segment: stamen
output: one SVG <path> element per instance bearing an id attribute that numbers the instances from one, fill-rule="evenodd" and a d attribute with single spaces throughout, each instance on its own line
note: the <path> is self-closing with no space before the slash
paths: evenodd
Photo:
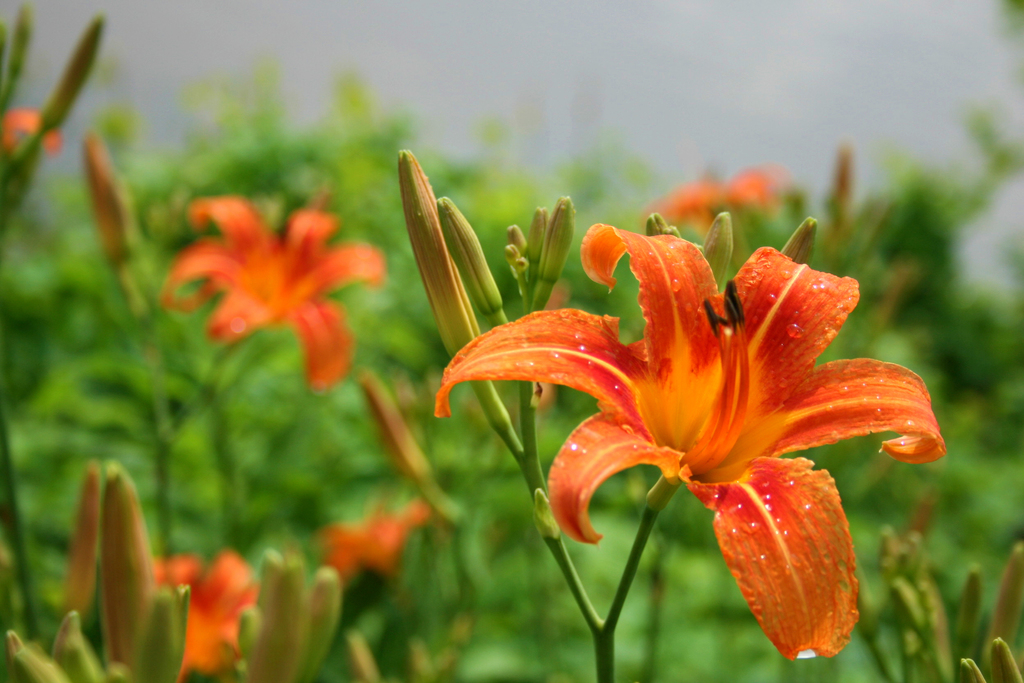
<path id="1" fill-rule="evenodd" d="M 723 461 L 737 441 L 745 420 L 749 395 L 749 360 L 745 327 L 745 315 L 734 281 L 728 281 L 724 297 L 726 317 L 722 317 L 715 312 L 709 301 L 705 300 L 705 311 L 713 331 L 719 342 L 723 383 L 720 398 L 699 440 L 688 452 L 684 462 L 697 474 L 710 470 Z"/>

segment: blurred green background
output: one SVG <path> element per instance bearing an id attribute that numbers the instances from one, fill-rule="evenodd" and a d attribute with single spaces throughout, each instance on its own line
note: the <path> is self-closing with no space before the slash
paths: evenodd
<path id="1" fill-rule="evenodd" d="M 195 239 L 184 212 L 192 198 L 235 193 L 254 199 L 272 226 L 325 190 L 342 224 L 338 239 L 374 243 L 388 255 L 388 283 L 378 290 L 356 286 L 338 292 L 357 340 L 356 367 L 372 368 L 392 386 L 443 487 L 468 514 L 457 531 L 433 525 L 412 534 L 398 579 L 361 575 L 347 589 L 343 625 L 366 633 L 385 675 L 404 678 L 414 641 L 434 656 L 454 655 L 453 681 L 590 681 L 593 652 L 588 632 L 536 532 L 518 470 L 465 389 L 456 389 L 452 419 L 433 419 L 433 395 L 448 359 L 434 326 L 406 236 L 395 170 L 397 150 L 413 148 L 439 195 L 453 198 L 478 232 L 511 314 L 518 306 L 514 283 L 501 254 L 509 224 L 528 225 L 533 209 L 567 193 L 578 208 L 576 244 L 594 221 L 642 231 L 643 209 L 666 186 L 665 179 L 622 145 L 602 142 L 549 170 L 523 167 L 511 152 L 513 134 L 498 121 L 484 125 L 480 151 L 468 158 L 421 146 L 417 116 L 382 105 L 356 76 L 341 77 L 320 120 L 299 126 L 286 115 L 281 80 L 274 66 L 262 66 L 246 78 L 204 82 L 190 89 L 192 120 L 183 144 L 167 152 L 138 144 L 138 114 L 123 105 L 101 109 L 91 123 L 111 145 L 116 165 L 130 188 L 141 232 L 139 276 L 145 292 L 158 293 L 174 253 Z M 927 467 L 903 465 L 878 452 L 881 435 L 846 442 L 808 454 L 838 481 L 867 588 L 883 594 L 877 559 L 881 528 L 906 529 L 927 510 L 926 545 L 938 585 L 951 612 L 970 563 L 981 564 L 990 596 L 1013 542 L 1024 535 L 1024 253 L 1005 247 L 1013 279 L 994 291 L 965 284 L 956 248 L 999 191 L 1024 168 L 1023 133 L 993 109 L 976 109 L 966 122 L 974 150 L 939 165 L 896 152 L 885 157 L 883 181 L 855 189 L 856 202 L 843 206 L 830 190 L 793 188 L 777 213 L 737 215 L 747 245 L 781 246 L 806 214 L 822 221 L 812 266 L 860 280 L 862 301 L 824 359 L 867 356 L 904 364 L 925 378 L 950 453 Z M 66 547 L 80 478 L 89 459 L 118 459 L 135 477 L 153 529 L 155 522 L 151 385 L 137 328 L 100 249 L 82 176 L 72 167 L 47 175 L 10 226 L 1 276 L 4 379 L 33 567 L 48 634 L 58 625 Z M 207 307 L 190 314 L 160 312 L 157 324 L 173 411 L 184 415 L 171 452 L 172 549 L 209 556 L 231 546 L 256 565 L 266 547 L 296 547 L 317 559 L 316 530 L 336 520 L 357 521 L 381 501 L 395 508 L 415 492 L 389 465 L 361 395 L 351 378 L 320 396 L 305 385 L 300 348 L 289 330 L 261 330 L 228 356 L 204 336 Z M 624 612 L 618 642 L 620 680 L 699 681 L 879 681 L 866 647 L 857 637 L 835 660 L 785 661 L 761 632 L 721 558 L 707 509 L 684 493 L 662 514 Z M 653 472 L 632 470 L 615 477 L 596 494 L 591 514 L 606 538 L 599 547 L 570 548 L 600 611 L 611 600 Z M 624 276 L 612 294 L 585 278 L 574 249 L 564 276 L 569 306 L 622 317 L 623 340 L 638 339 L 643 330 L 633 278 Z M 546 466 L 570 430 L 596 409 L 592 398 L 562 388 L 540 418 L 541 456 Z M 349 680 L 340 636 L 320 681 Z M 1021 41 L 1021 9 L 1007 2 L 1004 23 L 1010 41 Z M 195 403 L 212 381 L 219 387 L 215 402 Z M 64 157 L 77 158 L 79 138 L 68 136 Z M 891 610 L 883 612 L 883 635 L 894 636 Z"/>

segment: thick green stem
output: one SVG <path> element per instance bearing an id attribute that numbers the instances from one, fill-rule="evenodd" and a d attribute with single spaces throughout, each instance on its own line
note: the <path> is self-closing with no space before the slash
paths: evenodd
<path id="1" fill-rule="evenodd" d="M 655 538 L 656 542 L 654 550 L 655 554 L 650 576 L 648 615 L 648 620 L 644 651 L 644 662 L 640 679 L 646 683 L 652 683 L 656 679 L 658 646 L 661 628 L 661 619 L 664 591 L 664 567 L 666 550 L 660 538 Z"/>
<path id="2" fill-rule="evenodd" d="M 7 421 L 4 390 L 0 381 L 0 458 L 3 462 L 3 472 L 5 484 L 5 496 L 7 500 L 8 513 L 5 517 L 7 530 L 14 548 L 18 580 L 22 596 L 26 634 L 31 639 L 38 637 L 38 626 L 34 593 L 32 587 L 32 578 L 28 563 L 26 544 L 18 499 L 16 477 L 10 445 Z"/>

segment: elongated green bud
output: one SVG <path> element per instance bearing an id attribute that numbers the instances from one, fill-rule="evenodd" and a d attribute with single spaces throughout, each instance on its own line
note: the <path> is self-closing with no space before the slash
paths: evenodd
<path id="1" fill-rule="evenodd" d="M 56 636 L 53 647 L 53 658 L 66 674 L 72 683 L 103 683 L 104 677 L 102 666 L 92 647 L 82 634 L 80 618 L 77 612 L 72 611 L 66 615 Z"/>
<path id="2" fill-rule="evenodd" d="M 156 594 L 146 620 L 139 635 L 135 665 L 132 670 L 134 679 L 156 683 L 176 683 L 181 668 L 184 651 L 185 625 L 179 597 L 170 587 L 162 586 Z M 187 593 L 184 601 L 187 606 Z"/>
<path id="3" fill-rule="evenodd" d="M 814 218 L 808 217 L 793 233 L 781 251 L 786 256 L 798 264 L 805 264 L 809 262 L 813 249 L 816 234 L 817 222 Z"/>
<path id="4" fill-rule="evenodd" d="M 669 225 L 659 213 L 652 213 L 647 219 L 645 226 L 645 231 L 647 236 L 671 235 L 676 237 L 680 237 L 678 229 L 674 226 Z"/>
<path id="5" fill-rule="evenodd" d="M 960 683 L 987 683 L 976 663 L 970 659 L 960 659 Z"/>
<path id="6" fill-rule="evenodd" d="M 989 640 L 1000 638 L 1007 642 L 1015 642 L 1024 603 L 1024 542 L 1017 542 L 1014 546 L 1009 560 L 1004 571 L 994 607 L 991 625 L 989 633 Z"/>
<path id="7" fill-rule="evenodd" d="M 264 561 L 264 573 L 261 585 L 260 605 L 263 613 L 263 624 L 249 658 L 247 683 L 293 683 L 301 673 L 308 635 L 309 624 L 304 565 L 301 557 L 296 554 L 289 554 L 282 562 L 278 556 L 270 562 Z"/>
<path id="8" fill-rule="evenodd" d="M 553 515 L 549 501 L 543 489 L 537 488 L 534 494 L 534 521 L 538 531 L 542 538 L 551 539 L 556 539 L 560 537 L 560 529 Z"/>
<path id="9" fill-rule="evenodd" d="M 35 644 L 30 644 L 18 650 L 13 659 L 12 675 L 13 683 L 71 683 L 62 670 Z"/>
<path id="10" fill-rule="evenodd" d="M 333 641 L 341 613 L 342 590 L 340 578 L 335 568 L 325 566 L 318 569 L 310 594 L 309 607 L 309 634 L 304 661 L 303 673 L 299 680 L 303 683 L 311 683 L 316 677 Z"/>
<path id="11" fill-rule="evenodd" d="M 731 217 L 728 211 L 719 214 L 713 222 L 704 240 L 704 256 L 711 268 L 720 289 L 724 289 L 727 273 L 732 257 L 734 240 Z"/>
<path id="12" fill-rule="evenodd" d="M 538 207 L 535 211 L 529 230 L 528 241 L 527 239 L 528 247 L 525 251 L 520 247 L 521 252 L 534 264 L 539 264 L 541 256 L 541 252 L 544 244 L 549 223 L 549 213 L 546 207 Z"/>
<path id="13" fill-rule="evenodd" d="M 1001 638 L 996 638 L 992 645 L 992 683 L 1024 683 L 1024 679 L 1021 674 L 1017 666 L 1012 653 L 1006 642 Z"/>
<path id="14" fill-rule="evenodd" d="M 8 670 L 12 670 L 13 666 L 13 660 L 16 654 L 24 648 L 24 643 L 16 633 L 12 630 L 7 630 L 5 637 L 5 653 Z"/>
<path id="15" fill-rule="evenodd" d="M 465 278 L 466 288 L 472 302 L 484 317 L 494 326 L 507 322 L 503 308 L 502 298 L 484 255 L 479 239 L 469 223 L 451 200 L 447 198 L 442 198 L 436 203 L 445 239 L 459 272 Z"/>
<path id="16" fill-rule="evenodd" d="M 125 666 L 119 663 L 115 663 L 108 666 L 106 678 L 106 683 L 132 683 L 131 671 Z"/>
<path id="17" fill-rule="evenodd" d="M 117 463 L 107 465 L 107 480 L 102 503 L 100 553 L 101 617 L 107 657 L 110 662 L 117 662 L 130 666 L 135 660 L 135 648 L 137 639 L 155 592 L 154 574 L 150 547 L 135 488 L 129 477 Z"/>
<path id="18" fill-rule="evenodd" d="M 504 253 L 506 261 L 513 270 L 513 274 L 517 276 L 526 270 L 528 263 L 516 246 L 512 244 L 508 244 L 504 249 Z"/>
<path id="19" fill-rule="evenodd" d="M 88 464 L 83 482 L 75 522 L 75 529 L 69 546 L 64 600 L 65 612 L 87 613 L 92 604 L 95 591 L 100 508 L 100 472 L 98 463 L 93 461 Z"/>
<path id="20" fill-rule="evenodd" d="M 931 646 L 936 654 L 937 664 L 942 680 L 951 680 L 954 674 L 952 667 L 953 662 L 950 638 L 950 628 L 944 605 L 938 587 L 930 573 L 924 573 L 918 577 L 918 587 L 931 631 Z"/>
<path id="21" fill-rule="evenodd" d="M 98 15 L 90 23 L 82 35 L 66 66 L 61 79 L 42 110 L 43 131 L 47 131 L 58 127 L 63 123 L 76 99 L 91 70 L 99 47 L 104 25 L 103 15 Z"/>
<path id="22" fill-rule="evenodd" d="M 479 328 L 462 281 L 446 246 L 437 209 L 437 203 L 428 179 L 412 153 L 406 150 L 399 153 L 399 179 L 407 228 L 415 257 L 433 314 L 443 342 L 450 355 L 454 355 L 464 346 L 479 334 Z"/>
<path id="23" fill-rule="evenodd" d="M 258 606 L 253 605 L 242 612 L 240 616 L 238 639 L 239 650 L 243 659 L 247 660 L 250 656 L 254 644 L 262 627 L 262 613 Z"/>
<path id="24" fill-rule="evenodd" d="M 3 80 L 3 86 L 0 92 L 0 113 L 5 111 L 19 82 L 29 44 L 32 36 L 34 20 L 32 7 L 27 3 L 20 7 L 16 20 L 12 36 L 6 74 Z"/>
<path id="25" fill-rule="evenodd" d="M 896 577 L 890 584 L 893 601 L 897 609 L 897 613 L 905 624 L 911 626 L 915 631 L 922 632 L 925 628 L 927 618 L 918 596 L 912 585 L 903 577 Z"/>
<path id="26" fill-rule="evenodd" d="M 954 634 L 954 657 L 959 658 L 968 658 L 977 639 L 981 617 L 982 599 L 982 584 L 980 567 L 974 565 L 970 569 L 961 594 Z"/>
<path id="27" fill-rule="evenodd" d="M 92 204 L 101 244 L 108 260 L 116 269 L 124 262 L 126 255 L 126 236 L 130 219 L 127 201 L 122 187 L 116 177 L 108 151 L 102 140 L 95 133 L 89 132 L 84 139 L 83 155 Z"/>
<path id="28" fill-rule="evenodd" d="M 526 256 L 528 248 L 527 240 L 522 231 L 518 225 L 510 225 L 507 230 L 507 244 L 514 247 L 517 254 L 517 258 L 520 256 Z"/>
<path id="29" fill-rule="evenodd" d="M 534 282 L 534 295 L 531 310 L 540 310 L 544 308 L 556 283 L 560 277 L 572 244 L 575 227 L 575 209 L 569 197 L 562 197 L 556 203 L 550 219 L 536 270 L 531 270 L 531 277 Z"/>
<path id="30" fill-rule="evenodd" d="M 381 679 L 377 663 L 364 636 L 359 631 L 351 630 L 345 633 L 348 655 L 349 665 L 353 680 L 357 683 L 378 683 Z"/>

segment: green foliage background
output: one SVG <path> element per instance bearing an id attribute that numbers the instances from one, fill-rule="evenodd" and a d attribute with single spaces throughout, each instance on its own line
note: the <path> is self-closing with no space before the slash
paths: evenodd
<path id="1" fill-rule="evenodd" d="M 595 221 L 640 230 L 644 206 L 665 187 L 638 161 L 613 144 L 603 145 L 551 174 L 525 170 L 512 162 L 499 127 L 473 161 L 417 147 L 413 117 L 382 110 L 358 80 L 342 79 L 331 110 L 319 124 L 299 129 L 287 121 L 273 77 L 262 75 L 248 83 L 211 83 L 192 92 L 198 116 L 186 146 L 170 152 L 140 151 L 117 134 L 125 117 L 100 117 L 132 195 L 139 228 L 137 271 L 145 292 L 155 298 L 174 253 L 195 238 L 184 213 L 193 198 L 234 193 L 254 199 L 274 226 L 325 189 L 343 223 L 339 239 L 370 242 L 387 252 L 388 281 L 380 290 L 354 286 L 338 293 L 358 342 L 355 366 L 373 369 L 393 386 L 442 484 L 467 515 L 456 531 L 430 526 L 412 536 L 398 580 L 363 575 L 347 588 L 343 621 L 367 634 L 386 676 L 405 679 L 411 642 L 421 642 L 435 658 L 454 647 L 454 681 L 590 681 L 593 656 L 588 632 L 536 532 L 519 473 L 464 388 L 455 392 L 453 419 L 432 418 L 433 395 L 447 358 L 435 329 L 406 236 L 395 170 L 398 149 L 414 148 L 438 195 L 453 198 L 479 234 L 512 316 L 518 295 L 502 254 L 508 224 L 528 225 L 533 209 L 568 193 L 578 208 L 578 240 Z M 863 298 L 826 358 L 868 356 L 903 364 L 926 378 L 949 450 L 947 458 L 925 467 L 900 464 L 877 452 L 882 436 L 846 442 L 808 454 L 837 478 L 867 589 L 878 593 L 877 545 L 883 525 L 905 528 L 923 500 L 935 501 L 926 542 L 941 591 L 951 612 L 970 562 L 982 564 L 990 595 L 1011 544 L 1023 530 L 1021 444 L 1024 437 L 1024 296 L 1019 283 L 996 294 L 981 294 L 964 285 L 954 262 L 957 242 L 1005 180 L 1021 168 L 1024 155 L 991 114 L 971 119 L 979 154 L 971 164 L 938 169 L 893 157 L 886 186 L 859 196 L 852 247 L 830 248 L 829 236 L 838 219 L 834 200 L 794 196 L 776 216 L 738 215 L 747 244 L 780 246 L 807 212 L 823 219 L 813 266 L 859 279 Z M 297 547 L 317 559 L 316 530 L 335 520 L 358 520 L 378 503 L 394 508 L 415 494 L 391 469 L 356 385 L 350 379 L 319 396 L 304 383 L 299 345 L 288 330 L 261 331 L 229 353 L 205 339 L 207 308 L 190 314 L 162 312 L 157 316 L 173 409 L 184 414 L 172 457 L 173 550 L 211 556 L 224 546 L 234 547 L 256 565 L 265 548 Z M 135 478 L 154 527 L 152 392 L 137 326 L 99 249 L 82 178 L 69 174 L 40 186 L 12 226 L 0 279 L 5 347 L 2 359 L 34 572 L 45 608 L 45 632 L 53 633 L 59 620 L 65 554 L 79 480 L 88 459 L 119 459 Z M 662 515 L 623 616 L 617 648 L 621 680 L 706 681 L 877 681 L 869 655 L 857 639 L 836 659 L 786 662 L 762 634 L 720 556 L 707 510 L 683 491 Z M 600 611 L 611 600 L 653 472 L 629 471 L 600 489 L 592 505 L 595 526 L 607 535 L 599 547 L 571 547 Z M 564 275 L 572 307 L 619 316 L 627 342 L 643 334 L 634 281 L 624 273 L 612 294 L 586 279 L 574 254 Z M 562 388 L 540 423 L 542 457 L 546 466 L 570 430 L 596 408 L 593 399 Z M 339 636 L 320 681 L 347 681 L 343 641 Z M 213 380 L 221 389 L 213 403 L 196 402 Z M 652 640 L 652 608 L 660 627 Z M 98 637 L 94 614 L 87 627 Z"/>

